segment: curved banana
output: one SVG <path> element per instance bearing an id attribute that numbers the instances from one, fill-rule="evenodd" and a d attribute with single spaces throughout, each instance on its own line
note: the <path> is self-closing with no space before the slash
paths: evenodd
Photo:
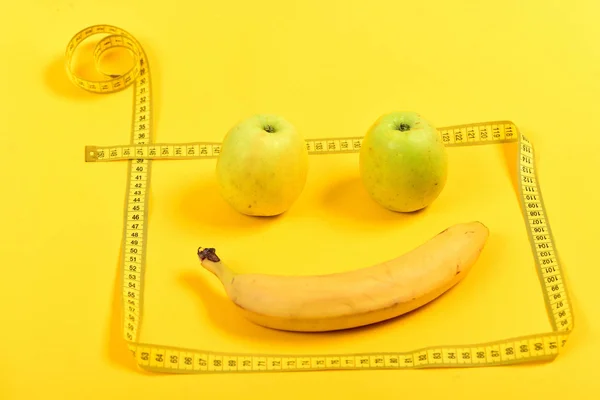
<path id="1" fill-rule="evenodd" d="M 214 248 L 198 248 L 198 256 L 202 266 L 215 275 L 221 282 L 227 295 L 249 321 L 268 328 L 290 331 L 317 332 L 347 329 L 371 324 L 399 316 L 431 302 L 462 280 L 479 257 L 489 235 L 489 229 L 481 222 L 475 221 L 451 226 L 412 250 L 396 258 L 368 267 L 347 272 L 308 276 L 290 276 L 259 274 L 237 274 L 226 266 L 218 257 Z"/>

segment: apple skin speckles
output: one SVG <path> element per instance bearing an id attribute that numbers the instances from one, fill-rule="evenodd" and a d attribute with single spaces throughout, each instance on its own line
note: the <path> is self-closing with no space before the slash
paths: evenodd
<path id="1" fill-rule="evenodd" d="M 448 159 L 446 147 L 442 142 L 436 129 L 418 114 L 414 112 L 392 112 L 381 116 L 374 122 L 365 135 L 359 155 L 359 169 L 362 182 L 371 199 L 387 209 L 398 212 L 414 212 L 429 206 L 439 197 L 445 186 L 448 173 Z"/>
<path id="2" fill-rule="evenodd" d="M 252 216 L 272 216 L 281 214 L 289 210 L 301 194 L 306 182 L 309 162 L 305 139 L 290 122 L 278 115 L 266 114 L 257 114 L 249 117 L 237 123 L 227 132 L 221 146 L 221 150 L 216 165 L 216 175 L 219 192 L 224 200 L 239 213 Z"/>

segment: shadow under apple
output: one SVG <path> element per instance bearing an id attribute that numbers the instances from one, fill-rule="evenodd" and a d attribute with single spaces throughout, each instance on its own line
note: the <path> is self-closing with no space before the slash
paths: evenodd
<path id="1" fill-rule="evenodd" d="M 176 192 L 170 208 L 173 217 L 182 228 L 192 231 L 195 235 L 200 233 L 204 235 L 207 231 L 225 233 L 232 236 L 238 234 L 251 232 L 255 233 L 259 230 L 264 229 L 280 220 L 283 214 L 277 216 L 267 217 L 252 216 L 241 214 L 231 207 L 222 197 L 218 190 L 216 180 L 212 179 L 204 180 L 195 179 L 182 187 L 181 191 Z"/>
<path id="2" fill-rule="evenodd" d="M 329 214 L 336 217 L 346 219 L 350 218 L 354 222 L 361 222 L 366 227 L 371 227 L 375 224 L 379 230 L 382 225 L 393 226 L 399 223 L 408 223 L 421 216 L 426 213 L 428 208 L 423 209 L 413 212 L 404 213 L 391 211 L 380 205 L 370 198 L 363 186 L 360 177 L 353 177 L 334 183 L 326 189 L 322 198 L 322 204 Z"/>

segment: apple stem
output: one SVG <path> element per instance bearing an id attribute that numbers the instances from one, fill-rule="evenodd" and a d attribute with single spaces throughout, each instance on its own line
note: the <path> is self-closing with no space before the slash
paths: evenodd
<path id="1" fill-rule="evenodd" d="M 235 277 L 235 273 L 222 263 L 220 259 L 216 254 L 214 248 L 205 248 L 199 247 L 197 252 L 198 256 L 201 261 L 202 266 L 213 274 L 222 282 L 226 289 L 229 295 L 230 294 L 229 289 L 230 285 L 234 282 Z"/>
<path id="2" fill-rule="evenodd" d="M 405 123 L 402 123 L 396 128 L 400 131 L 406 131 L 410 130 L 410 126 L 409 125 Z"/>

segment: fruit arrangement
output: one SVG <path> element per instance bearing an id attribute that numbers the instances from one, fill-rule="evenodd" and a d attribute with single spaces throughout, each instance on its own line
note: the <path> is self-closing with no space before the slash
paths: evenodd
<path id="1" fill-rule="evenodd" d="M 310 276 L 293 276 L 258 274 L 239 274 L 229 268 L 211 247 L 199 247 L 197 252 L 201 265 L 219 279 L 227 296 L 247 319 L 261 326 L 280 330 L 310 332 L 331 331 L 358 327 L 394 318 L 414 310 L 438 298 L 463 279 L 478 259 L 489 237 L 489 229 L 479 220 L 452 225 L 419 246 L 395 258 L 354 271 Z M 255 115 L 236 124 L 225 136 L 216 166 L 216 176 L 221 197 L 233 208 L 243 214 L 258 217 L 280 215 L 290 209 L 303 191 L 308 173 L 308 154 L 304 138 L 290 122 L 277 115 Z M 413 212 L 427 207 L 437 199 L 445 186 L 448 172 L 448 156 L 437 129 L 415 112 L 391 112 L 378 118 L 364 136 L 359 155 L 359 168 L 361 181 L 370 198 L 381 206 L 394 212 Z"/>

